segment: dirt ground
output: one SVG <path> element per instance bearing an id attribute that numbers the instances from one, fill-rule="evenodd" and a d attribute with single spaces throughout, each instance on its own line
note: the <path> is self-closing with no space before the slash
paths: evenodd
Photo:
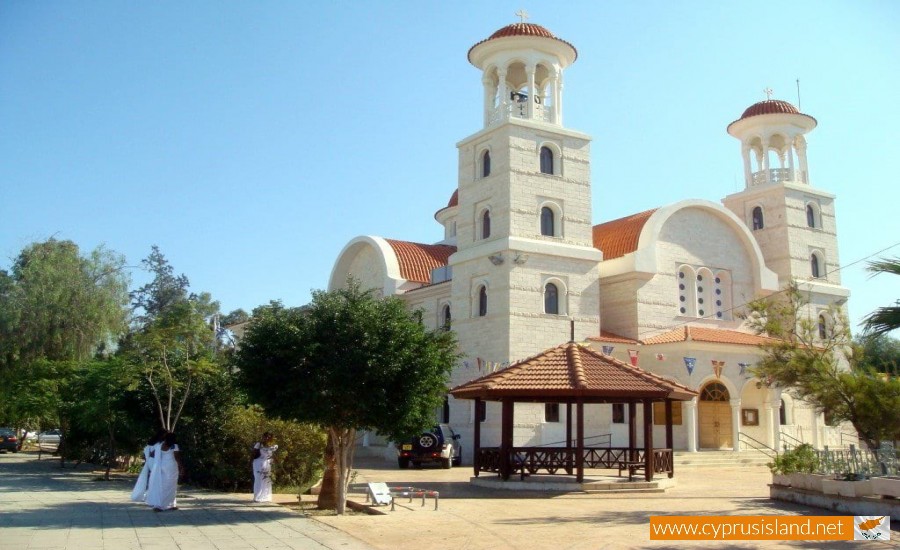
<path id="1" fill-rule="evenodd" d="M 380 508 L 386 515 L 319 516 L 315 519 L 344 531 L 377 548 L 448 548 L 469 549 L 506 548 L 527 549 L 657 548 L 715 547 L 723 548 L 845 548 L 849 543 L 795 542 L 692 543 L 677 541 L 650 541 L 649 536 L 649 517 L 655 515 L 836 515 L 826 510 L 769 500 L 768 485 L 772 478 L 766 467 L 722 468 L 683 467 L 676 473 L 676 486 L 661 494 L 549 494 L 474 487 L 468 482 L 473 474 L 471 466 L 450 469 L 398 469 L 395 463 L 374 459 L 363 459 L 355 463 L 356 476 L 350 499 L 361 503 L 366 501 L 364 490 L 366 482 L 386 482 L 392 486 L 406 486 L 439 491 L 440 497 L 438 511 L 429 497 L 423 507 L 420 499 L 398 499 L 393 513 L 388 505 Z M 895 538 L 889 543 L 867 543 L 878 547 L 900 548 L 900 533 L 894 530 Z"/>

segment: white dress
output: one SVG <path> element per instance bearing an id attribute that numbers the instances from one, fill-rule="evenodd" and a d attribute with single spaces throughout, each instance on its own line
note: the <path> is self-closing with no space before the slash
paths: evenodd
<path id="1" fill-rule="evenodd" d="M 263 446 L 259 442 L 254 445 L 254 449 L 260 449 L 260 457 L 253 460 L 254 486 L 254 492 L 253 502 L 270 502 L 272 499 L 272 487 L 271 478 L 272 456 L 278 448 L 278 445 L 268 446 Z"/>
<path id="2" fill-rule="evenodd" d="M 151 452 L 155 447 L 147 444 L 143 452 L 145 459 L 144 465 L 137 480 L 131 496 L 131 501 L 140 502 L 144 501 L 148 488 L 149 479 L 151 471 L 151 461 L 154 459 L 151 456 Z"/>
<path id="3" fill-rule="evenodd" d="M 154 508 L 165 510 L 176 508 L 176 497 L 179 472 L 179 468 L 174 453 L 180 451 L 177 444 L 167 451 L 163 451 L 161 443 L 154 446 L 154 458 L 149 482 L 149 486 L 145 500 L 148 505 Z"/>

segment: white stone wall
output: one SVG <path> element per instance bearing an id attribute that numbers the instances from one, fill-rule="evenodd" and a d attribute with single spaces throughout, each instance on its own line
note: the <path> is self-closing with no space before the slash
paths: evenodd
<path id="1" fill-rule="evenodd" d="M 374 289 L 377 291 L 381 291 L 385 284 L 386 273 L 384 271 L 383 262 L 380 256 L 380 252 L 368 245 L 360 245 L 354 249 L 355 253 L 351 262 L 347 273 L 342 277 L 342 281 L 346 281 L 346 276 L 351 275 L 359 281 L 362 289 Z"/>

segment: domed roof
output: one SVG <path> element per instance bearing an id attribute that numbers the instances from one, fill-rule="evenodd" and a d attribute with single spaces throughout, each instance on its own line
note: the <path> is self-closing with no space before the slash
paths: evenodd
<path id="1" fill-rule="evenodd" d="M 451 207 L 459 205 L 458 204 L 458 189 L 453 191 L 453 193 L 447 205 L 447 208 Z"/>
<path id="2" fill-rule="evenodd" d="M 788 102 L 781 100 L 768 99 L 754 104 L 747 108 L 739 119 L 744 119 L 754 116 L 766 114 L 802 114 L 797 108 Z"/>
<path id="3" fill-rule="evenodd" d="M 510 37 L 533 37 L 548 38 L 562 43 L 571 48 L 574 52 L 576 60 L 578 53 L 574 46 L 570 43 L 557 37 L 551 32 L 543 26 L 531 23 L 518 22 L 506 26 L 496 31 L 488 38 L 477 43 L 471 47 L 467 55 L 471 63 L 471 53 L 477 47 L 492 40 Z"/>

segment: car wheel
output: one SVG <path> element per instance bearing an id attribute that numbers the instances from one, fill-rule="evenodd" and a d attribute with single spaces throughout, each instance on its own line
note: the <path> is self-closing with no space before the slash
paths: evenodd
<path id="1" fill-rule="evenodd" d="M 398 464 L 399 468 L 404 469 L 408 468 L 410 462 L 409 458 L 398 458 Z"/>
<path id="2" fill-rule="evenodd" d="M 443 469 L 450 469 L 452 466 L 452 462 L 451 458 L 442 458 L 441 461 L 441 465 Z"/>

